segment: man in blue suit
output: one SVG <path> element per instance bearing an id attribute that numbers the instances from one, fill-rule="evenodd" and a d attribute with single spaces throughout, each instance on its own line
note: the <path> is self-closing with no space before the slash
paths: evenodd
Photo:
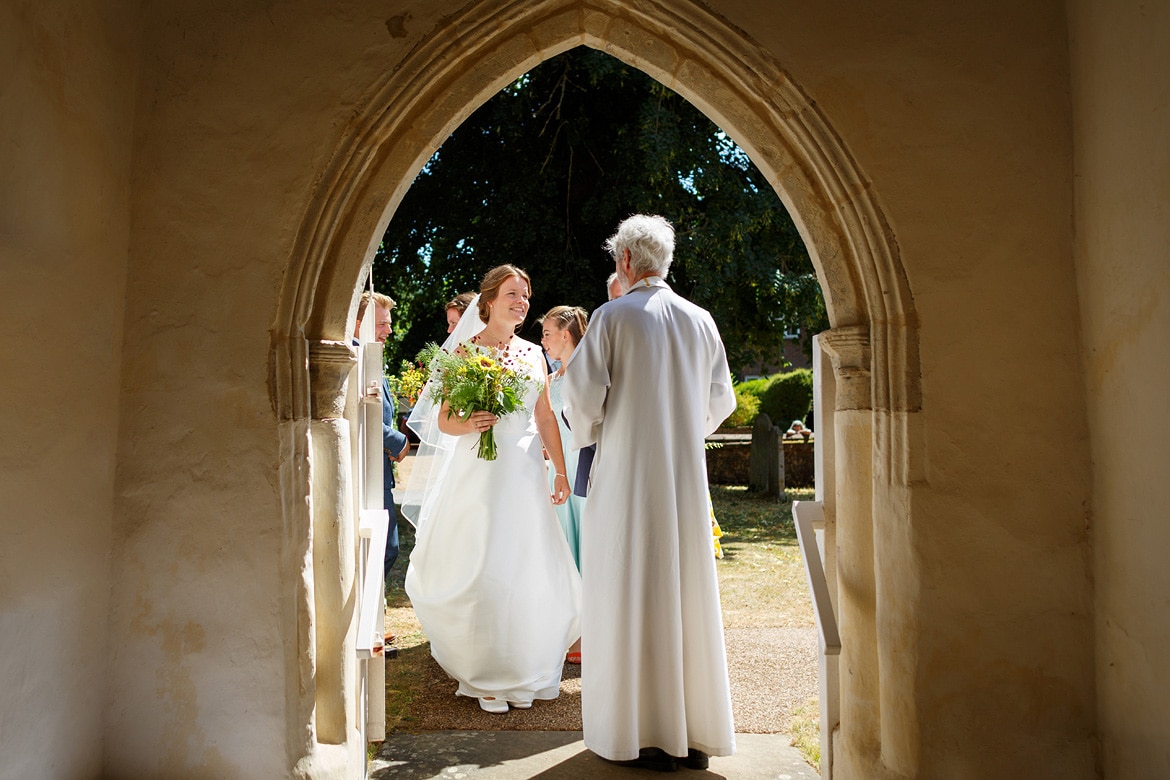
<path id="1" fill-rule="evenodd" d="M 384 577 L 388 577 L 389 572 L 399 554 L 399 537 L 397 523 L 397 510 L 394 502 L 392 490 L 394 486 L 394 463 L 403 461 L 409 450 L 409 439 L 398 429 L 393 394 L 386 379 L 383 375 L 382 385 L 383 431 L 384 508 L 389 510 L 390 521 L 384 561 Z M 380 293 L 364 292 L 360 300 L 354 334 L 354 340 L 356 345 L 363 317 L 369 307 L 371 295 L 375 305 L 375 339 L 384 344 L 391 332 L 391 310 L 396 304 L 390 297 Z"/>

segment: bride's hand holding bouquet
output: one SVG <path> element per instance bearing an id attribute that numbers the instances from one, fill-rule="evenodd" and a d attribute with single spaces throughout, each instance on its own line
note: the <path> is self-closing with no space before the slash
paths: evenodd
<path id="1" fill-rule="evenodd" d="M 442 405 L 440 411 L 440 427 L 453 435 L 479 433 L 477 454 L 482 460 L 495 460 L 497 456 L 494 428 L 500 417 L 520 409 L 528 387 L 523 376 L 516 371 L 507 351 L 465 342 L 454 352 L 449 353 L 432 344 L 420 353 L 419 360 L 430 366 L 431 380 L 429 393 L 431 400 Z"/>

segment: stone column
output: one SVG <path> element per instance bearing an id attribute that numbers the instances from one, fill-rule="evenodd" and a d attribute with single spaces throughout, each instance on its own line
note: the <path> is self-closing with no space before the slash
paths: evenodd
<path id="1" fill-rule="evenodd" d="M 870 337 L 874 363 L 872 516 L 874 541 L 877 648 L 880 684 L 881 750 L 882 765 L 897 776 L 919 777 L 921 751 L 918 653 L 924 625 L 928 620 L 921 587 L 923 558 L 913 515 L 913 485 L 923 484 L 925 443 L 919 386 L 899 379 L 918 375 L 916 351 L 907 347 L 918 342 L 913 327 L 892 323 L 872 323 Z"/>
<path id="2" fill-rule="evenodd" d="M 817 339 L 831 359 L 836 391 L 834 402 L 834 470 L 836 474 L 836 518 L 838 619 L 841 638 L 841 725 L 834 742 L 835 776 L 846 778 L 878 777 L 874 772 L 880 764 L 880 681 L 877 652 L 875 573 L 874 568 L 874 529 L 872 519 L 872 424 L 869 333 L 863 325 L 831 329 Z"/>
<path id="3" fill-rule="evenodd" d="M 348 382 L 356 362 L 354 349 L 346 342 L 322 341 L 309 344 L 309 361 L 312 422 L 310 426 L 312 475 L 311 502 L 311 532 L 313 640 L 316 661 L 314 678 L 316 688 L 314 722 L 316 742 L 342 746 L 353 733 L 352 715 L 357 712 L 356 658 L 352 633 L 354 601 L 355 539 L 352 523 L 350 473 L 351 455 L 350 422 L 344 417 Z"/>
<path id="4" fill-rule="evenodd" d="M 822 502 L 824 519 L 823 558 L 829 592 L 835 615 L 839 613 L 838 583 L 836 574 L 837 564 L 836 483 L 835 460 L 835 424 L 836 384 L 830 356 L 820 343 L 822 335 L 816 335 L 813 340 L 814 396 L 813 400 L 815 445 L 814 456 L 814 480 L 816 500 Z"/>

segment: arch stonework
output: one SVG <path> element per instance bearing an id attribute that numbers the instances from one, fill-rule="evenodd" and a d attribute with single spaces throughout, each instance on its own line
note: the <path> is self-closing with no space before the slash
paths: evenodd
<path id="1" fill-rule="evenodd" d="M 773 58 L 741 31 L 696 2 L 589 0 L 486 0 L 471 3 L 424 38 L 399 67 L 376 85 L 333 156 L 302 222 L 272 332 L 270 391 L 280 421 L 285 570 L 299 574 L 285 596 L 285 616 L 297 635 L 286 642 L 288 666 L 299 673 L 287 683 L 290 759 L 306 777 L 353 762 L 361 750 L 345 744 L 354 686 L 352 670 L 328 675 L 354 656 L 344 593 L 314 583 L 336 583 L 351 563 L 320 551 L 346 538 L 348 454 L 343 415 L 346 378 L 352 363 L 344 337 L 358 281 L 370 265 L 377 241 L 416 173 L 454 128 L 502 87 L 533 66 L 576 45 L 598 48 L 644 71 L 690 100 L 745 148 L 792 213 L 814 260 L 833 329 L 822 337 L 836 372 L 836 470 L 851 477 L 837 482 L 836 517 L 828 516 L 828 543 L 837 545 L 838 604 L 843 641 L 842 720 L 835 753 L 842 777 L 915 775 L 919 752 L 913 647 L 918 630 L 916 565 L 911 549 L 910 492 L 921 462 L 918 343 L 913 299 L 894 238 L 865 176 L 815 104 Z"/>

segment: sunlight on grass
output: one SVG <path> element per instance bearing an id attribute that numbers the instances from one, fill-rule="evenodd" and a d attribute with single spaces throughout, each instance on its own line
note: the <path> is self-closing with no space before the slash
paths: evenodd
<path id="1" fill-rule="evenodd" d="M 792 743 L 800 752 L 807 763 L 819 772 L 821 755 L 820 742 L 820 719 L 818 699 L 812 698 L 794 710 L 790 728 L 793 739 Z"/>
<path id="2" fill-rule="evenodd" d="M 396 635 L 393 647 L 398 654 L 386 664 L 386 688 L 387 732 L 409 727 L 411 719 L 410 715 L 413 702 L 420 693 L 423 675 L 418 672 L 427 661 L 430 651 L 429 644 L 412 609 L 407 602 L 406 606 L 388 607 L 386 617 L 386 632 Z"/>
<path id="3" fill-rule="evenodd" d="M 389 573 L 387 587 L 386 632 L 395 636 L 392 647 L 396 654 L 386 665 L 386 689 L 387 731 L 409 730 L 412 721 L 411 708 L 416 698 L 420 695 L 425 676 L 419 672 L 428 661 L 430 653 L 429 642 L 420 625 L 404 589 L 405 574 L 415 539 L 414 528 L 400 516 L 399 528 L 400 544 L 399 559 Z"/>
<path id="4" fill-rule="evenodd" d="M 813 614 L 791 514 L 791 500 L 811 500 L 812 490 L 789 490 L 786 503 L 760 496 L 738 486 L 712 486 L 711 491 L 717 519 L 724 534 L 722 541 L 725 556 L 718 564 L 724 622 L 725 627 L 801 627 L 813 625 Z"/>

